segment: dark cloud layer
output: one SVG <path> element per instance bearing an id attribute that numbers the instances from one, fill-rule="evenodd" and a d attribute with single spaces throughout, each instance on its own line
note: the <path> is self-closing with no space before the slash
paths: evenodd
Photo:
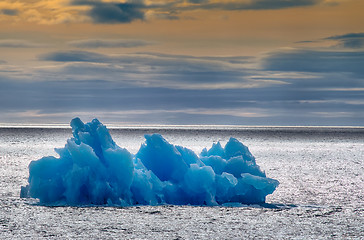
<path id="1" fill-rule="evenodd" d="M 364 46 L 364 33 L 348 33 L 350 34 L 332 36 L 325 39 L 328 40 L 336 40 L 340 42 L 339 46 L 341 46 L 347 48 L 352 48 L 354 49 L 359 48 L 363 48 Z"/>
<path id="2" fill-rule="evenodd" d="M 278 0 L 274 1 L 268 0 L 255 0 L 257 1 L 253 1 L 248 5 L 247 9 L 278 9 L 296 7 L 306 6 L 310 6 L 315 5 L 323 1 L 319 0 Z"/>
<path id="3" fill-rule="evenodd" d="M 198 7 L 205 9 L 211 9 L 234 10 L 271 10 L 289 8 L 315 5 L 323 1 L 319 0 L 274 0 L 276 1 L 268 0 L 253 0 L 255 1 L 247 2 L 238 3 L 240 2 L 234 2 L 228 3 L 230 2 L 220 3 L 211 3 L 203 4 Z"/>
<path id="4" fill-rule="evenodd" d="M 353 52 L 325 51 L 303 50 L 298 50 L 294 51 L 278 52 L 269 55 L 264 61 L 264 66 L 265 70 L 282 71 L 309 72 L 324 73 L 332 72 L 349 73 L 359 76 L 364 76 L 364 70 L 363 66 L 364 58 L 364 52 Z"/>
<path id="5" fill-rule="evenodd" d="M 129 48 L 140 47 L 150 45 L 153 43 L 147 41 L 141 40 L 112 40 L 92 39 L 84 39 L 86 40 L 81 40 L 69 42 L 69 45 L 74 47 L 83 48 Z"/>
<path id="6" fill-rule="evenodd" d="M 249 2 L 238 2 L 234 1 L 230 2 L 211 2 L 208 0 L 188 0 L 187 2 L 192 3 L 189 5 L 180 5 L 181 1 L 145 5 L 143 1 L 131 0 L 124 3 L 103 2 L 100 0 L 89 1 L 85 0 L 75 0 L 71 2 L 74 5 L 86 5 L 91 6 L 91 10 L 87 12 L 88 16 L 96 23 L 112 24 L 119 23 L 129 23 L 136 20 L 145 20 L 145 10 L 153 10 L 156 17 L 162 19 L 176 20 L 180 18 L 175 14 L 180 12 L 202 9 L 212 9 L 232 11 L 247 10 L 272 10 L 290 8 L 312 6 L 323 2 L 320 0 L 253 0 Z"/>
<path id="7" fill-rule="evenodd" d="M 88 112 L 92 115 L 104 112 L 112 115 L 120 112 L 116 119 L 120 122 L 126 120 L 133 122 L 180 124 L 226 124 L 301 125 L 311 124 L 316 125 L 336 125 L 342 122 L 357 125 L 364 119 L 359 113 L 357 117 L 352 116 L 356 112 L 360 113 L 364 105 L 364 90 L 355 92 L 338 90 L 330 91 L 322 90 L 310 91 L 308 87 L 302 87 L 292 84 L 278 88 L 274 87 L 267 87 L 248 89 L 238 89 L 192 90 L 174 89 L 159 87 L 129 87 L 121 82 L 99 80 L 81 81 L 70 80 L 60 81 L 23 82 L 1 80 L 1 85 L 5 87 L 0 90 L 0 102 L 7 103 L 0 106 L 2 117 L 16 109 L 20 111 L 39 110 L 41 114 L 48 115 L 57 113 L 62 114 L 55 116 L 56 120 L 65 113 L 70 112 L 80 113 Z M 330 118 L 330 114 L 336 116 Z M 251 117 L 247 115 L 253 113 Z"/>
<path id="8" fill-rule="evenodd" d="M 56 52 L 50 53 L 40 56 L 40 60 L 65 63 L 65 67 L 61 71 L 70 75 L 70 78 L 79 78 L 81 74 L 83 78 L 97 78 L 124 82 L 124 84 L 136 84 L 140 86 L 148 85 L 159 86 L 174 88 L 209 88 L 250 87 L 257 84 L 269 84 L 265 82 L 258 83 L 244 77 L 249 75 L 249 70 L 244 68 L 244 64 L 250 63 L 251 59 L 244 57 L 198 57 L 179 55 L 173 55 L 146 53 L 115 55 L 106 55 L 92 52 L 82 51 L 70 51 L 68 52 Z M 84 75 L 81 73 L 88 73 Z"/>
<path id="9" fill-rule="evenodd" d="M 216 72 L 220 71 L 227 72 L 231 70 L 231 67 L 237 71 L 240 72 L 245 69 L 241 69 L 241 64 L 250 63 L 252 59 L 247 57 L 197 57 L 185 55 L 175 55 L 151 53 L 146 52 L 142 53 L 131 54 L 111 55 L 101 54 L 88 51 L 65 51 L 61 52 L 53 52 L 39 56 L 39 60 L 62 62 L 82 62 L 105 63 L 111 63 L 124 65 L 131 64 L 137 65 L 142 67 L 146 70 L 162 72 L 166 69 L 170 74 L 172 68 L 174 73 L 179 72 L 183 73 L 194 72 L 209 72 L 213 71 Z M 144 67 L 150 67 L 147 69 Z"/>
<path id="10" fill-rule="evenodd" d="M 111 24 L 120 23 L 129 23 L 135 20 L 143 20 L 145 16 L 144 12 L 145 6 L 141 1 L 137 1 L 121 3 L 106 2 L 98 1 L 89 1 L 77 0 L 72 2 L 73 5 L 87 5 L 91 6 L 91 10 L 87 11 L 87 15 L 91 17 L 92 21 L 95 23 Z"/>
<path id="11" fill-rule="evenodd" d="M 104 4 L 96 4 L 89 13 L 89 16 L 91 16 L 94 22 L 101 23 L 129 23 L 135 20 L 140 20 L 144 19 L 144 13 L 140 9 L 140 5 L 126 3 L 114 4 L 108 4 L 102 3 Z"/>
<path id="12" fill-rule="evenodd" d="M 39 58 L 44 61 L 52 61 L 55 67 L 37 68 L 35 72 L 23 74 L 25 80 L 19 80 L 19 73 L 0 71 L 0 100 L 2 104 L 0 110 L 3 114 L 0 118 L 4 122 L 7 117 L 14 117 L 14 109 L 43 118 L 47 116 L 58 121 L 61 116 L 65 122 L 71 113 L 78 113 L 93 117 L 103 114 L 109 121 L 170 124 L 241 124 L 266 125 L 361 125 L 364 118 L 362 111 L 364 104 L 364 89 L 362 65 L 364 52 L 327 52 L 302 50 L 275 52 L 265 57 L 263 67 L 259 69 L 250 67 L 258 59 L 243 57 L 203 57 L 149 53 L 118 55 L 109 55 L 92 52 L 82 51 L 54 52 L 43 55 Z"/>
<path id="13" fill-rule="evenodd" d="M 0 40 L 0 48 L 33 48 L 42 47 L 42 45 L 30 42 L 24 40 L 10 39 L 2 39 L 4 40 Z"/>
<path id="14" fill-rule="evenodd" d="M 210 1 L 208 0 L 188 0 L 188 2 L 193 3 L 206 3 Z"/>
<path id="15" fill-rule="evenodd" d="M 11 16 L 15 16 L 19 14 L 19 11 L 16 9 L 0 9 L 0 14 Z"/>
<path id="16" fill-rule="evenodd" d="M 39 60 L 48 61 L 69 62 L 103 62 L 108 61 L 109 57 L 106 56 L 106 55 L 95 53 L 83 51 L 65 51 L 63 52 L 55 52 L 44 54 L 40 56 L 39 55 Z"/>

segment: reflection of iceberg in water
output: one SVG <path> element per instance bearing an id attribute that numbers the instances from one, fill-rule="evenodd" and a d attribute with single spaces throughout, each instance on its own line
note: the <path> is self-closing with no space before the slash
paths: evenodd
<path id="1" fill-rule="evenodd" d="M 64 148 L 56 150 L 60 157 L 44 157 L 39 160 L 31 162 L 29 166 L 29 184 L 21 189 L 21 197 L 39 198 L 41 204 L 70 205 L 119 205 L 123 206 L 139 204 L 147 204 L 152 205 L 169 204 L 215 205 L 233 202 L 248 204 L 257 203 L 264 203 L 266 195 L 271 194 L 279 184 L 277 180 L 266 178 L 265 173 L 261 171 L 247 147 L 232 137 L 223 149 L 220 143 L 214 144 L 210 150 L 203 149 L 200 158 L 191 150 L 183 147 L 170 144 L 159 134 L 145 135 L 146 141 L 134 157 L 126 150 L 115 144 L 105 126 L 96 119 L 89 123 L 85 124 L 78 118 L 74 118 L 71 122 L 74 137 L 68 140 Z"/>

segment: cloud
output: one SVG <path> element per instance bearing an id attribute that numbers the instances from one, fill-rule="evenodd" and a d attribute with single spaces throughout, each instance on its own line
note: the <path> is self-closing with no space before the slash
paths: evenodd
<path id="1" fill-rule="evenodd" d="M 95 23 L 129 23 L 135 20 L 144 20 L 144 12 L 140 10 L 140 5 L 133 4 L 127 3 L 122 3 L 118 4 L 96 4 L 89 13 L 89 17 L 90 15 Z"/>
<path id="2" fill-rule="evenodd" d="M 321 0 L 278 0 L 274 1 L 268 0 L 255 0 L 257 1 L 253 1 L 248 5 L 247 9 L 263 10 L 272 9 L 280 9 L 298 7 L 311 6 L 316 5 L 322 2 Z"/>
<path id="3" fill-rule="evenodd" d="M 213 8 L 217 9 L 230 10 L 271 10 L 289 8 L 315 5 L 323 1 L 319 0 L 274 0 L 276 1 L 268 0 L 252 0 L 254 1 L 246 2 L 233 2 L 213 3 L 209 3 L 201 5 L 201 8 L 208 9 L 213 9 Z"/>
<path id="4" fill-rule="evenodd" d="M 302 94 L 294 93 L 294 97 L 307 94 L 306 89 L 323 89 L 330 91 L 335 89 L 364 88 L 364 84 L 361 80 L 364 75 L 362 64 L 364 60 L 364 52 L 314 51 L 316 50 L 293 50 L 270 53 L 261 60 L 261 68 L 256 68 L 258 59 L 240 56 L 230 57 L 200 57 L 184 55 L 174 55 L 151 53 L 112 55 L 101 54 L 93 52 L 81 51 L 57 52 L 50 53 L 40 56 L 41 60 L 56 62 L 60 63 L 59 67 L 38 69 L 38 71 L 43 71 L 41 75 L 51 75 L 60 80 L 64 78 L 68 79 L 93 80 L 119 81 L 128 86 L 139 87 L 153 86 L 174 89 L 245 89 L 279 87 L 287 95 L 299 89 Z"/>
<path id="5" fill-rule="evenodd" d="M 15 16 L 19 14 L 19 11 L 16 9 L 1 9 L 0 12 L 0 14 L 11 16 Z"/>
<path id="6" fill-rule="evenodd" d="M 236 1 L 232 0 L 228 1 L 220 1 L 198 0 L 188 0 L 187 3 L 181 4 L 180 5 L 180 1 L 176 1 L 173 5 L 169 1 L 165 4 L 145 6 L 149 9 L 151 9 L 158 13 L 159 12 L 183 12 L 197 10 L 218 10 L 233 11 L 256 10 L 274 10 L 290 8 L 303 7 L 312 6 L 317 5 L 323 3 L 323 0 L 262 0 L 240 1 Z"/>
<path id="7" fill-rule="evenodd" d="M 0 60 L 0 64 L 6 64 L 7 62 L 3 60 Z"/>
<path id="8" fill-rule="evenodd" d="M 166 12 L 152 13 L 150 12 L 146 18 L 148 19 L 152 19 L 154 18 L 158 19 L 171 20 L 178 20 L 181 18 L 177 16 L 176 13 L 164 13 Z"/>
<path id="9" fill-rule="evenodd" d="M 109 61 L 110 58 L 105 55 L 101 54 L 83 51 L 65 51 L 63 52 L 54 52 L 40 55 L 39 58 L 41 60 L 46 61 L 67 62 L 104 62 Z"/>
<path id="10" fill-rule="evenodd" d="M 22 1 L 4 0 L 0 2 L 0 14 L 3 22 L 11 23 L 18 22 L 16 23 L 23 22 L 42 24 L 55 24 L 75 22 L 83 22 L 91 20 L 84 14 L 85 9 L 81 6 L 76 6 L 70 5 L 68 0 L 42 0 Z"/>
<path id="11" fill-rule="evenodd" d="M 344 123 L 348 125 L 359 125 L 364 118 L 362 111 L 364 104 L 364 89 L 358 91 L 332 90 L 321 90 L 315 86 L 316 79 L 307 85 L 296 85 L 300 80 L 292 81 L 291 85 L 275 86 L 266 86 L 258 88 L 240 89 L 174 89 L 151 85 L 139 86 L 127 84 L 123 81 L 105 80 L 81 80 L 74 76 L 67 80 L 67 69 L 63 69 L 63 81 L 58 81 L 44 74 L 43 78 L 47 78 L 40 81 L 7 80 L 3 77 L 0 78 L 1 89 L 0 100 L 3 104 L 0 105 L 0 123 L 15 117 L 35 120 L 39 118 L 42 123 L 46 119 L 53 122 L 68 122 L 73 116 L 80 115 L 89 118 L 98 117 L 107 119 L 107 121 L 145 124 L 214 124 L 289 125 L 303 125 L 307 124 L 318 125 L 339 125 Z M 94 73 L 80 70 L 85 75 Z"/>
<path id="12" fill-rule="evenodd" d="M 153 43 L 147 41 L 141 40 L 111 40 L 91 39 L 84 39 L 86 40 L 81 40 L 73 41 L 69 42 L 69 45 L 74 47 L 83 48 L 132 48 L 145 46 L 153 44 Z"/>
<path id="13" fill-rule="evenodd" d="M 72 2 L 73 5 L 86 5 L 92 7 L 88 12 L 87 10 L 87 15 L 91 18 L 94 23 L 112 24 L 121 23 L 128 23 L 132 22 L 136 20 L 144 20 L 145 16 L 144 9 L 147 7 L 140 1 L 129 2 L 119 3 L 110 2 L 94 1 L 89 1 L 77 0 Z"/>
<path id="14" fill-rule="evenodd" d="M 89 1 L 85 0 L 74 0 L 71 5 L 84 5 L 92 7 L 87 13 L 94 23 L 114 24 L 119 23 L 129 23 L 138 20 L 144 20 L 148 17 L 154 18 L 173 20 L 179 19 L 178 14 L 188 11 L 199 10 L 221 10 L 232 11 L 255 10 L 272 10 L 289 8 L 311 6 L 319 4 L 323 2 L 322 0 L 263 0 L 241 1 L 236 1 L 232 0 L 228 1 L 191 0 L 183 1 L 160 1 L 157 3 L 146 3 L 142 1 L 127 1 L 123 3 L 108 2 L 104 2 L 100 0 Z"/>
<path id="15" fill-rule="evenodd" d="M 222 57 L 212 57 L 181 55 L 164 54 L 158 53 L 142 52 L 131 54 L 108 55 L 87 51 L 59 51 L 55 52 L 51 52 L 40 56 L 40 60 L 63 62 L 99 62 L 103 63 L 108 62 L 130 64 L 136 63 L 146 65 L 153 67 L 158 67 L 167 66 L 165 67 L 175 66 L 183 70 L 190 69 L 199 72 L 206 70 L 226 70 L 227 67 L 231 67 L 242 68 L 242 65 L 252 63 L 255 59 L 251 57 L 240 56 Z"/>
<path id="16" fill-rule="evenodd" d="M 306 50 L 292 50 L 290 51 L 286 51 L 271 53 L 263 61 L 263 68 L 267 70 L 276 71 L 310 72 L 321 73 L 332 73 L 332 72 L 353 74 L 359 76 L 364 76 L 364 70 L 363 66 L 364 58 L 364 51 L 354 51 L 356 52 L 349 51 L 345 52 L 341 51 L 328 51 Z"/>
<path id="17" fill-rule="evenodd" d="M 252 70 L 245 66 L 251 64 L 252 59 L 245 57 L 199 57 L 183 55 L 174 55 L 150 53 L 139 53 L 133 54 L 111 55 L 101 54 L 93 52 L 81 51 L 69 51 L 67 52 L 52 52 L 39 56 L 39 60 L 63 63 L 60 68 L 44 68 L 48 76 L 53 71 L 55 75 L 61 76 L 66 74 L 67 78 L 84 79 L 101 79 L 113 81 L 122 81 L 126 84 L 130 84 L 134 86 L 154 86 L 178 89 L 196 89 L 239 88 L 251 88 L 265 85 L 284 84 L 284 82 L 278 80 L 262 79 L 255 79 L 251 78 Z"/>
<path id="18" fill-rule="evenodd" d="M 6 39 L 4 40 L 0 40 L 0 48 L 31 48 L 46 47 L 39 44 L 30 42 L 24 40 Z"/>
<path id="19" fill-rule="evenodd" d="M 332 36 L 324 39 L 327 40 L 335 40 L 339 41 L 339 46 L 346 48 L 351 48 L 355 49 L 362 48 L 364 47 L 364 33 L 350 33 L 348 34 Z"/>
<path id="20" fill-rule="evenodd" d="M 144 55 L 143 54 L 159 58 L 165 58 L 169 59 L 172 58 L 190 60 L 202 60 L 211 61 L 224 62 L 234 64 L 246 64 L 251 63 L 256 60 L 255 59 L 254 57 L 248 56 L 200 56 L 182 55 L 162 54 L 163 53 L 139 52 L 138 54 Z"/>
<path id="21" fill-rule="evenodd" d="M 276 52 L 264 56 L 261 68 L 254 67 L 263 57 L 254 58 L 241 56 L 221 57 L 203 57 L 184 55 L 174 55 L 155 53 L 113 54 L 101 54 L 96 52 L 80 51 L 53 52 L 40 56 L 40 60 L 46 61 L 40 66 L 29 68 L 11 68 L 7 64 L 0 68 L 0 109 L 0 122 L 15 116 L 32 116 L 28 118 L 69 121 L 70 115 L 79 113 L 89 117 L 105 117 L 109 121 L 134 123 L 185 124 L 241 124 L 264 125 L 361 125 L 364 119 L 364 91 L 363 72 L 359 67 L 363 52 L 323 51 L 302 49 Z"/>
<path id="22" fill-rule="evenodd" d="M 360 38 L 364 38 L 364 33 L 347 33 L 349 34 L 340 35 L 332 36 L 325 39 L 329 39 L 340 40 L 345 39 Z"/>
<path id="23" fill-rule="evenodd" d="M 218 10 L 233 11 L 256 10 L 271 10 L 311 6 L 327 2 L 323 0 L 243 0 L 209 1 L 211 0 L 182 0 L 174 1 L 166 0 L 154 1 L 132 0 L 121 1 L 97 0 L 36 0 L 34 1 L 6 1 L 0 3 L 1 8 L 0 13 L 5 20 L 14 21 L 14 15 L 17 21 L 22 21 L 43 24 L 55 24 L 75 22 L 91 22 L 99 24 L 115 24 L 130 23 L 136 21 L 141 21 L 158 18 L 157 19 L 175 20 L 188 17 L 183 13 L 199 10 Z M 190 15 L 189 19 L 194 19 Z"/>
<path id="24" fill-rule="evenodd" d="M 226 1 L 220 1 L 198 0 L 190 0 L 186 2 L 191 3 L 189 4 L 179 5 L 179 1 L 172 5 L 169 3 L 163 6 L 159 6 L 159 9 L 168 10 L 188 11 L 192 10 L 203 9 L 207 10 L 211 9 L 231 11 L 256 10 L 273 10 L 290 8 L 312 6 L 317 5 L 323 3 L 323 0 L 269 0 L 262 0 L 240 1 L 232 1 L 234 0 Z"/>
<path id="25" fill-rule="evenodd" d="M 202 3 L 206 3 L 210 1 L 208 0 L 188 0 L 188 2 L 193 3 L 200 3 L 198 4 Z"/>

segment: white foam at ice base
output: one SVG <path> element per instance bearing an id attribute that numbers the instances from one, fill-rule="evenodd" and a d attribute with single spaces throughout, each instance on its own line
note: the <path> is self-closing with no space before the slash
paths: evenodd
<path id="1" fill-rule="evenodd" d="M 40 204 L 55 205 L 110 205 L 127 206 L 140 204 L 147 205 L 173 204 L 180 205 L 220 205 L 232 203 L 249 204 L 263 204 L 267 195 L 273 193 L 280 182 L 266 177 L 265 173 L 260 169 L 249 149 L 236 139 L 231 138 L 223 149 L 220 143 L 214 144 L 209 150 L 204 149 L 199 156 L 187 148 L 170 144 L 160 134 L 145 135 L 146 141 L 141 146 L 139 150 L 134 156 L 127 150 L 118 146 L 113 140 L 107 128 L 95 118 L 92 122 L 85 124 L 78 118 L 71 120 L 73 138 L 67 140 L 66 147 L 54 150 L 59 154 L 59 159 L 52 156 L 44 157 L 29 164 L 29 174 L 28 185 L 21 188 L 21 197 L 39 199 Z"/>

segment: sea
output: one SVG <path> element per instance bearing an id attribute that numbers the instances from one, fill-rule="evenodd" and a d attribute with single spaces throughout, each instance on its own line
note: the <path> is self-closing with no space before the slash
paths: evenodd
<path id="1" fill-rule="evenodd" d="M 34 199 L 20 199 L 20 188 L 27 184 L 29 162 L 45 156 L 56 155 L 54 148 L 64 147 L 67 139 L 72 137 L 71 129 L 63 126 L 10 126 L 2 125 L 0 129 L 0 239 L 364 239 L 364 128 L 356 127 L 254 127 L 232 126 L 154 126 L 110 127 L 110 133 L 117 144 L 135 154 L 143 142 L 145 134 L 160 133 L 171 143 L 189 148 L 199 154 L 205 147 L 210 148 L 212 144 L 220 141 L 223 146 L 232 136 L 247 145 L 255 157 L 258 165 L 266 172 L 267 177 L 279 180 L 280 184 L 274 193 L 267 196 L 266 205 L 220 206 L 209 207 L 203 206 L 175 206 L 171 205 L 118 207 L 114 206 L 98 206 L 76 207 L 64 206 L 52 207 L 39 205 Z"/>

